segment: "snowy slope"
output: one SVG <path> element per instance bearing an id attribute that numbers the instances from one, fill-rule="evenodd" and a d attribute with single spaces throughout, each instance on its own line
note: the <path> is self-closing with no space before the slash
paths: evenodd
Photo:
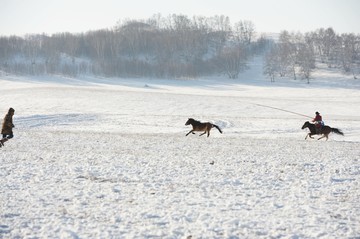
<path id="1" fill-rule="evenodd" d="M 211 79 L 185 80 L 125 79 L 104 79 L 85 77 L 77 79 L 67 79 L 59 77 L 35 77 L 2 76 L 0 80 L 0 111 L 5 113 L 10 106 L 15 108 L 15 137 L 0 149 L 0 238 L 189 238 L 301 238 L 360 238 L 360 146 L 360 96 L 358 82 L 327 72 L 319 72 L 316 80 L 309 85 L 302 81 L 279 80 L 273 85 L 259 75 L 255 64 L 253 72 L 244 73 L 238 81 Z M 312 116 L 316 110 L 321 112 L 326 123 L 343 131 L 345 136 L 330 134 L 329 141 L 304 140 L 308 130 L 301 130 L 301 126 L 309 118 L 294 113 Z M 215 123 L 223 129 L 223 135 L 213 128 L 209 138 L 192 135 L 184 136 L 191 128 L 184 125 L 188 117 Z M 333 82 L 344 78 L 343 84 Z"/>

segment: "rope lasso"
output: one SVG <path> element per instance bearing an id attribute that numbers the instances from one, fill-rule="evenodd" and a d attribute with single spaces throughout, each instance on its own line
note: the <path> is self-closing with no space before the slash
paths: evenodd
<path id="1" fill-rule="evenodd" d="M 257 106 L 269 108 L 285 112 L 291 113 L 296 115 L 303 116 L 309 118 L 313 118 L 313 117 L 306 115 L 291 111 L 275 107 L 265 105 L 254 103 L 250 103 Z"/>

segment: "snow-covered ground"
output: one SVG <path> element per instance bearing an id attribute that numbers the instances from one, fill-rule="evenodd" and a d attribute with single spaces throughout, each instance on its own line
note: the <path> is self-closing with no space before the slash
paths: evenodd
<path id="1" fill-rule="evenodd" d="M 0 110 L 4 116 L 9 107 L 15 108 L 15 137 L 0 148 L 0 238 L 191 238 L 278 238 L 360 238 L 360 86 L 359 81 L 325 72 L 319 72 L 309 86 L 302 80 L 278 80 L 274 84 L 253 73 L 244 73 L 239 80 L 216 79 L 180 80 L 81 78 L 0 76 Z M 331 134 L 329 140 L 304 140 L 308 131 L 300 128 L 308 118 L 299 114 L 312 116 L 318 110 L 328 125 L 341 129 L 346 136 Z M 215 123 L 223 129 L 223 134 L 213 129 L 209 138 L 192 135 L 184 136 L 191 128 L 184 125 L 188 117 Z"/>

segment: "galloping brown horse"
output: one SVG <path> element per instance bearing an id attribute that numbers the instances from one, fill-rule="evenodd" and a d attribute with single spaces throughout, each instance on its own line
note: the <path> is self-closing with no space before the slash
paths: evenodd
<path id="1" fill-rule="evenodd" d="M 325 137 L 326 137 L 326 140 L 328 140 L 328 135 L 332 132 L 333 132 L 340 135 L 344 135 L 342 131 L 336 128 L 332 128 L 329 126 L 323 126 L 320 133 L 318 133 L 316 132 L 316 128 L 315 124 L 313 124 L 308 121 L 306 121 L 302 127 L 302 129 L 309 128 L 310 131 L 305 138 L 305 141 L 309 135 L 310 138 L 313 138 L 312 135 L 317 135 L 315 134 L 324 135 L 317 140 L 319 140 Z"/>
<path id="2" fill-rule="evenodd" d="M 220 133 L 222 133 L 221 129 L 216 125 L 209 122 L 202 123 L 199 121 L 192 119 L 194 118 L 189 118 L 185 124 L 186 125 L 192 125 L 193 129 L 189 131 L 186 135 L 186 136 L 191 133 L 195 134 L 194 131 L 203 131 L 205 132 L 199 135 L 201 136 L 207 133 L 207 137 L 209 137 L 210 133 L 210 130 L 214 127 L 218 129 Z"/>

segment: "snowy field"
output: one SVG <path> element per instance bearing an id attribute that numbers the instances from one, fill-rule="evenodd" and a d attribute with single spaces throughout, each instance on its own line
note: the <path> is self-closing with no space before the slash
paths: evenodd
<path id="1" fill-rule="evenodd" d="M 0 110 L 4 116 L 10 106 L 15 108 L 14 125 L 15 137 L 0 148 L 0 238 L 294 238 L 360 238 L 360 81 L 327 72 L 318 72 L 310 86 L 303 81 L 283 80 L 272 83 L 261 77 L 252 79 L 246 73 L 237 81 L 224 79 L 221 83 L 212 79 L 167 80 L 141 79 L 134 80 L 90 78 L 68 79 L 57 77 L 38 77 L 0 76 Z M 330 134 L 329 140 L 304 140 L 308 131 L 300 128 L 309 118 L 291 112 L 312 116 L 319 111 L 327 125 L 341 129 L 346 136 Z M 214 123 L 223 129 L 223 135 L 213 128 L 210 137 L 185 134 L 192 128 L 184 125 L 188 117 Z"/>

